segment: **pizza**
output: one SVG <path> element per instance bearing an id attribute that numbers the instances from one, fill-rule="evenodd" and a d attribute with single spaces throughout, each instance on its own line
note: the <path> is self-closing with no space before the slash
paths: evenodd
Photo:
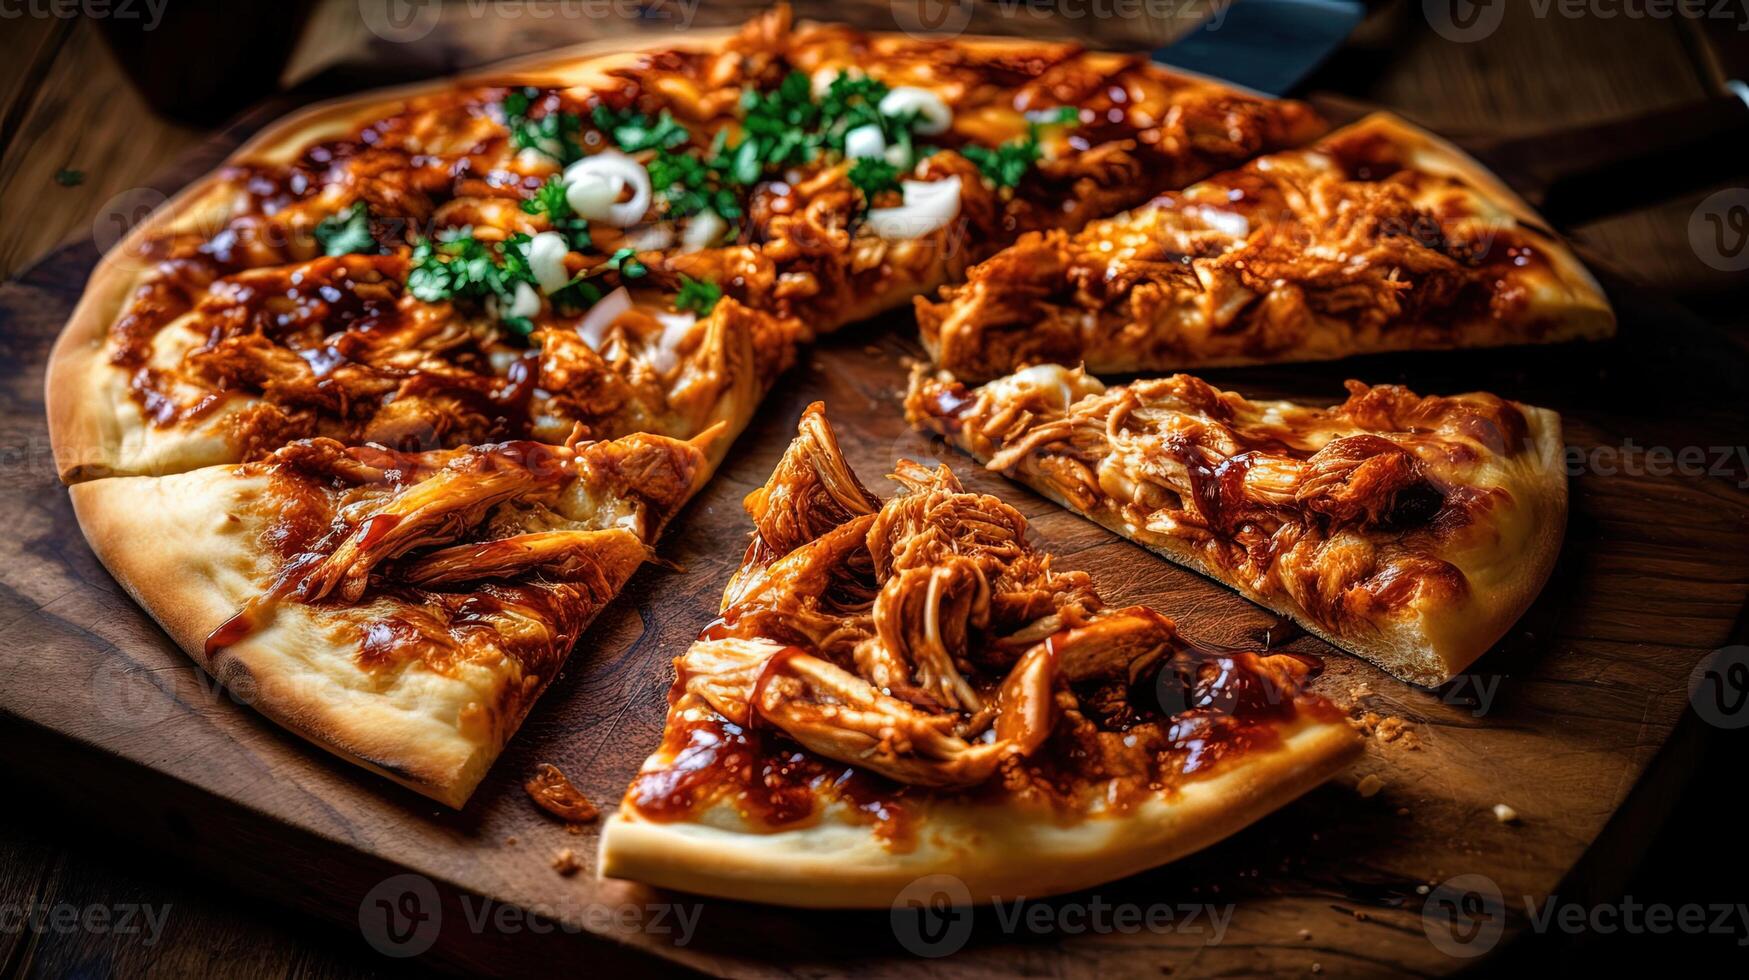
<path id="1" fill-rule="evenodd" d="M 1181 636 L 1171 618 L 1148 608 L 1107 605 L 1085 572 L 1063 570 L 1029 542 L 1024 516 L 996 497 L 966 491 L 949 469 L 900 460 L 892 476 L 900 492 L 883 502 L 850 469 L 817 402 L 767 483 L 746 498 L 753 538 L 725 591 L 720 614 L 676 660 L 666 731 L 603 832 L 601 874 L 707 894 L 801 906 L 884 907 L 920 876 L 943 873 L 961 878 L 973 900 L 1044 895 L 1086 887 L 1160 864 L 1219 840 L 1324 781 L 1359 752 L 1359 740 L 1338 709 L 1307 688 L 1320 666 L 1314 658 L 1208 647 Z"/>
<path id="2" fill-rule="evenodd" d="M 1081 369 L 1039 364 L 973 388 L 944 373 L 915 369 L 906 401 L 907 418 L 1000 472 L 1137 543 L 1243 593 L 1332 643 L 1418 685 L 1435 686 L 1453 678 L 1496 643 L 1527 609 L 1552 571 L 1566 525 L 1567 492 L 1560 418 L 1556 413 L 1483 393 L 1422 397 L 1400 386 L 1347 382 L 1347 400 L 1327 408 L 1282 401 L 1253 401 L 1185 374 L 1108 387 Z"/>
<path id="3" fill-rule="evenodd" d="M 1325 126 L 1311 110 L 1162 70 L 1138 56 L 1091 53 L 1073 45 L 966 37 L 935 41 L 792 22 L 782 6 L 736 30 L 556 51 L 465 77 L 332 102 L 292 115 L 246 143 L 218 170 L 177 195 L 104 257 L 53 353 L 45 391 L 55 458 L 95 552 L 180 646 L 220 678 L 261 688 L 255 706 L 300 735 L 459 807 L 588 624 L 654 546 L 661 529 L 708 478 L 803 343 L 836 326 L 906 304 L 1031 229 L 1074 228 L 1258 155 L 1316 139 Z"/>
<path id="4" fill-rule="evenodd" d="M 904 304 L 1029 228 L 1074 227 L 1253 156 L 1314 138 L 1324 127 L 1309 109 L 1174 75 L 1135 56 L 1092 54 L 1072 45 L 965 38 L 933 42 L 826 26 L 793 26 L 781 7 L 734 33 L 699 33 L 646 50 L 569 50 L 450 82 L 344 100 L 295 114 L 244 145 L 226 166 L 183 192 L 104 259 L 57 347 L 47 389 L 58 469 L 65 479 L 161 473 L 256 458 L 299 437 L 429 450 L 510 438 L 560 442 L 580 423 L 594 439 L 647 431 L 685 440 L 721 421 L 736 433 L 799 343 L 817 332 Z"/>
<path id="5" fill-rule="evenodd" d="M 1614 316 L 1596 282 L 1570 251 L 1508 187 L 1455 147 L 1388 114 L 1378 113 L 1304 148 L 1269 154 L 1118 216 L 1093 222 L 1077 232 L 1058 228 L 1025 235 L 1011 247 L 970 270 L 965 283 L 944 289 L 940 299 L 915 301 L 922 340 L 938 365 L 967 381 L 987 380 L 1037 362 L 1085 366 L 1095 374 L 1334 359 L 1373 352 L 1502 346 L 1603 338 L 1614 334 Z"/>

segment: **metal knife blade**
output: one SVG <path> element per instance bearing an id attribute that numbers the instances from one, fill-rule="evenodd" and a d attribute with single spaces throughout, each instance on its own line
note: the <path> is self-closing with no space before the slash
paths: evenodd
<path id="1" fill-rule="evenodd" d="M 1168 65 L 1225 80 L 1269 95 L 1283 95 L 1337 50 L 1367 14 L 1363 0 L 1212 0 L 1213 13 L 1204 23 L 1170 45 L 1153 52 L 1154 59 Z"/>

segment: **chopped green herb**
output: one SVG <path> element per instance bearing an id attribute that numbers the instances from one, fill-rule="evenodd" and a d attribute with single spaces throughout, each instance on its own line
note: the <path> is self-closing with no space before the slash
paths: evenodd
<path id="1" fill-rule="evenodd" d="M 1042 126 L 1064 124 L 1079 121 L 1078 111 L 1071 107 L 1061 107 L 1046 114 L 1046 122 L 1029 122 L 1027 135 L 994 148 L 973 145 L 962 148 L 961 153 L 979 167 L 982 174 L 999 187 L 1016 187 L 1042 155 L 1038 144 Z"/>
<path id="2" fill-rule="evenodd" d="M 520 203 L 522 210 L 530 215 L 545 216 L 551 229 L 564 235 L 571 249 L 580 251 L 586 249 L 591 243 L 587 220 L 577 216 L 571 207 L 566 195 L 566 184 L 561 176 L 555 175 L 535 191 L 535 196 Z"/>
<path id="3" fill-rule="evenodd" d="M 847 178 L 861 190 L 866 201 L 872 203 L 879 194 L 886 191 L 895 191 L 900 188 L 899 177 L 900 169 L 880 158 L 869 157 L 856 159 L 851 166 Z"/>
<path id="4" fill-rule="evenodd" d="M 525 235 L 514 235 L 502 245 L 497 256 L 470 233 L 464 232 L 442 242 L 421 241 L 414 249 L 407 286 L 412 295 L 425 302 L 496 297 L 506 304 L 512 299 L 519 282 L 536 283 L 527 263 L 525 249 L 529 238 Z"/>
<path id="5" fill-rule="evenodd" d="M 720 287 L 712 282 L 693 279 L 683 274 L 679 291 L 674 301 L 675 309 L 682 311 L 692 311 L 701 316 L 706 316 L 712 311 L 722 295 Z"/>
<path id="6" fill-rule="evenodd" d="M 652 184 L 665 203 L 667 214 L 672 217 L 684 217 L 709 209 L 729 219 L 741 215 L 740 203 L 733 190 L 726 186 L 722 169 L 695 155 L 661 149 L 647 165 Z"/>
<path id="7" fill-rule="evenodd" d="M 609 269 L 619 272 L 622 278 L 629 279 L 640 278 L 648 274 L 648 267 L 643 263 L 635 258 L 635 250 L 627 247 L 616 250 L 605 265 Z"/>
<path id="8" fill-rule="evenodd" d="M 326 256 L 341 256 L 349 254 L 372 254 L 379 251 L 380 247 L 371 234 L 369 209 L 365 201 L 357 201 L 345 210 L 325 218 L 314 228 L 314 236 Z"/>
<path id="9" fill-rule="evenodd" d="M 774 90 L 765 94 L 749 88 L 742 98 L 744 139 L 734 150 L 736 164 L 730 175 L 738 183 L 753 183 L 764 170 L 803 163 L 813 158 L 819 140 L 815 131 L 820 120 L 820 107 L 813 101 L 809 77 L 800 71 L 791 71 Z"/>
<path id="10" fill-rule="evenodd" d="M 528 114 L 533 105 L 533 100 L 542 94 L 539 89 L 525 88 L 508 94 L 501 104 L 507 128 L 510 132 L 512 145 L 518 150 L 533 149 L 554 159 L 563 166 L 580 158 L 582 154 L 575 137 L 581 129 L 581 119 L 577 114 L 553 108 L 537 119 L 530 118 Z"/>
<path id="11" fill-rule="evenodd" d="M 72 187 L 81 185 L 84 181 L 86 176 L 80 169 L 64 168 L 57 171 L 54 178 L 61 186 Z"/>
<path id="12" fill-rule="evenodd" d="M 630 110 L 612 110 L 604 105 L 599 105 L 593 110 L 592 120 L 597 128 L 607 135 L 624 152 L 633 153 L 649 149 L 671 149 L 687 141 L 690 137 L 688 130 L 674 119 L 668 110 L 662 110 L 654 123 L 646 115 Z"/>

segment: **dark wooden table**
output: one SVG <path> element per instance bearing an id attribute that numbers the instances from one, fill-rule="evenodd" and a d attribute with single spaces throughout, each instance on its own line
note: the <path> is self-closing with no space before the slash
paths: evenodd
<path id="1" fill-rule="evenodd" d="M 0 921 L 0 967 L 5 975 L 208 974 L 359 976 L 400 973 L 402 968 L 377 957 L 361 940 L 232 892 L 125 844 L 126 813 L 48 813 L 14 805 L 0 814 L 0 909 L 42 909 L 51 924 L 39 930 Z M 1418 0 L 1386 6 L 1310 85 L 1397 108 L 1418 121 L 1450 133 L 1530 131 L 1649 110 L 1698 99 L 1745 70 L 1731 25 L 1692 20 L 1538 16 L 1527 5 L 1511 4 L 1499 28 L 1480 40 L 1457 43 L 1432 30 Z M 91 22 L 29 15 L 0 24 L 0 249 L 0 276 L 13 276 L 58 242 L 90 236 L 107 209 L 208 134 L 202 129 L 162 121 L 134 94 Z M 1578 229 L 1573 236 L 1630 276 L 1738 326 L 1744 323 L 1742 275 L 1718 271 L 1702 261 L 1689 241 L 1689 218 L 1711 187 L 1642 211 Z M 1667 839 L 1656 846 L 1636 887 L 1695 889 L 1695 901 L 1741 900 L 1741 855 L 1711 848 L 1728 788 L 1706 779 L 1690 787 Z M 286 74 L 290 84 L 330 64 L 383 51 L 357 0 L 335 0 L 317 8 Z M 456 18 L 454 4 L 424 44 L 441 44 L 447 30 L 498 31 L 509 54 L 615 28 L 600 21 L 530 21 L 525 14 Z M 1082 18 L 1062 23 L 1063 33 L 1136 42 L 1154 28 L 1128 22 Z M 53 926 L 59 908 L 127 910 L 136 929 Z M 1705 761 L 1740 766 L 1737 748 L 1713 745 Z M 1717 873 L 1671 878 L 1669 867 L 1703 863 Z M 740 10 L 701 10 L 701 21 L 736 19 Z M 804 14 L 828 15 L 833 6 L 801 4 Z"/>

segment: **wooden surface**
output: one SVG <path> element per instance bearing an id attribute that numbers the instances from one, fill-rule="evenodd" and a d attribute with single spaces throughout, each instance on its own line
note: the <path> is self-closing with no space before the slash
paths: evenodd
<path id="1" fill-rule="evenodd" d="M 832 340 L 762 414 L 735 466 L 690 510 L 666 552 L 689 565 L 684 578 L 650 568 L 596 629 L 467 812 L 449 817 L 364 775 L 342 771 L 215 694 L 117 591 L 72 532 L 64 495 L 55 489 L 37 414 L 41 347 L 95 255 L 75 246 L 5 291 L 6 430 L 5 517 L 19 532 L 5 556 L 5 706 L 99 745 L 70 770 L 62 742 L 13 719 L 13 755 L 23 777 L 45 775 L 44 793 L 78 796 L 83 812 L 120 818 L 130 832 L 206 862 L 228 864 L 245 886 L 356 929 L 358 899 L 399 864 L 578 918 L 592 896 L 641 907 L 644 896 L 557 877 L 546 864 L 558 846 L 592 855 L 594 838 L 563 835 L 528 808 L 513 783 L 535 761 L 559 762 L 599 801 L 613 800 L 656 735 L 667 662 L 730 569 L 721 544 L 745 531 L 735 500 L 766 473 L 812 383 L 831 387 L 830 404 L 869 423 L 852 455 L 875 473 L 897 454 L 929 455 L 929 446 L 890 427 L 891 377 L 870 373 L 864 346 L 905 332 L 902 322 Z M 1204 950 L 1199 936 L 1035 937 L 1018 946 L 982 932 L 954 964 L 1126 973 L 1167 964 L 1194 973 L 1279 967 L 1345 973 L 1395 966 L 1436 973 L 1455 966 L 1422 938 L 1414 886 L 1478 868 L 1497 871 L 1504 891 L 1552 889 L 1628 790 L 1682 707 L 1686 664 L 1724 640 L 1742 600 L 1745 549 L 1743 497 L 1723 480 L 1606 481 L 1590 474 L 1576 480 L 1574 539 L 1550 594 L 1526 622 L 1530 635 L 1477 667 L 1502 686 L 1483 717 L 1438 697 L 1374 682 L 1381 707 L 1421 720 L 1423 750 L 1368 759 L 1390 785 L 1370 801 L 1332 787 L 1226 846 L 1177 867 L 1098 892 L 1111 901 L 1241 896 L 1243 906 L 1222 946 Z M 1709 77 L 1684 24 L 1509 20 L 1490 40 L 1455 46 L 1420 28 L 1382 60 L 1362 46 L 1321 75 L 1320 84 L 1400 105 L 1420 120 L 1460 131 L 1590 119 L 1680 101 L 1704 91 Z M 0 62 L 5 131 L 0 207 L 34 220 L 0 222 L 0 261 L 12 268 L 51 240 L 88 235 L 92 213 L 198 134 L 126 111 L 127 91 L 87 24 L 24 22 L 32 56 Z M 1660 312 L 1639 313 L 1626 341 L 1604 352 L 1392 361 L 1319 370 L 1222 376 L 1253 395 L 1293 390 L 1329 398 L 1343 373 L 1446 389 L 1484 384 L 1567 411 L 1573 440 L 1682 446 L 1738 443 L 1743 421 L 1713 415 L 1731 377 L 1706 385 L 1669 345 L 1703 343 Z M 993 479 L 974 481 L 1027 505 L 1046 540 L 1077 567 L 1120 566 L 1116 599 L 1157 602 L 1209 639 L 1243 640 L 1266 620 L 1253 608 Z M 885 917 L 782 916 L 711 902 L 682 957 L 712 969 L 783 951 L 786 968 L 806 971 L 840 952 L 873 958 L 898 952 Z M 1696 260 L 1685 235 L 1690 204 L 1591 226 L 1580 235 L 1643 280 L 1701 295 L 1727 281 Z M 350 974 L 372 965 L 360 943 L 289 955 L 286 924 L 210 907 L 174 936 L 205 949 L 221 937 L 259 953 L 264 969 Z M 443 945 L 477 966 L 542 966 L 544 955 L 574 956 L 583 937 L 492 931 Z M 1649 362 L 1703 417 L 1631 419 L 1615 400 Z M 12 943 L 5 962 L 54 971 L 54 941 Z M 255 806 L 310 833 L 262 843 Z M 143 694 L 138 712 L 98 711 L 92 700 L 119 689 Z M 34 895 L 56 887 L 66 853 L 13 893 Z M 1485 808 L 1505 800 L 1527 815 L 1520 828 L 1495 826 Z M 174 792 L 115 760 L 147 763 L 180 777 Z M 1361 666 L 1338 658 L 1327 688 L 1341 695 Z M 1728 374 L 1742 364 L 1722 345 L 1700 363 Z M 86 169 L 86 184 L 64 188 L 51 178 L 64 165 Z M 73 671 L 57 673 L 46 650 L 75 657 Z M 632 946 L 661 950 L 661 935 L 636 933 Z M 314 887 L 287 889 L 287 863 Z M 590 713 L 588 703 L 624 704 L 624 711 Z M 391 857 L 382 863 L 349 856 L 355 850 Z M 110 93 L 105 109 L 81 92 Z"/>

